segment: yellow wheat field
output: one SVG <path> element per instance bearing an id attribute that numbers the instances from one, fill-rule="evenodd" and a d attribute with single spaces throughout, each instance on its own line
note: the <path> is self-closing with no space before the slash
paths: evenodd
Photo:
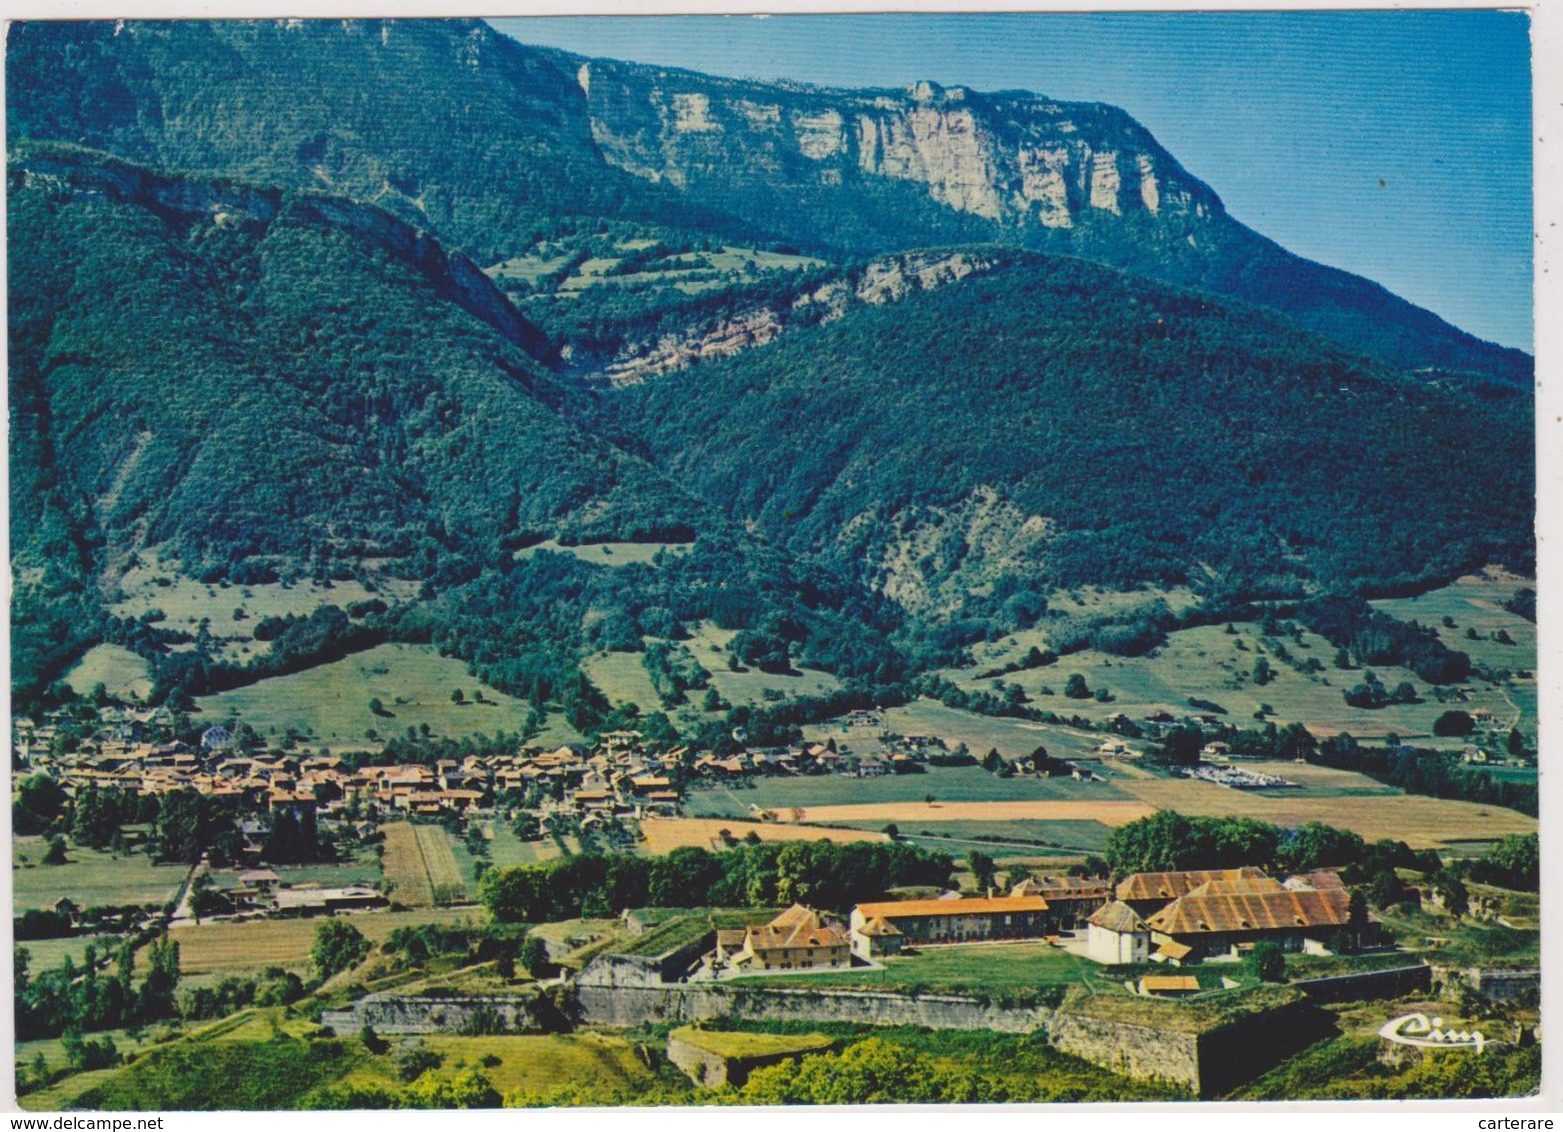
<path id="1" fill-rule="evenodd" d="M 457 903 L 466 897 L 463 877 L 448 836 L 442 827 L 431 825 L 421 825 L 414 827 L 417 831 L 418 845 L 430 883 L 440 903 Z"/>
<path id="2" fill-rule="evenodd" d="M 1370 841 L 1386 838 L 1404 841 L 1414 848 L 1434 848 L 1453 842 L 1494 838 L 1537 830 L 1537 821 L 1518 812 L 1491 805 L 1413 795 L 1393 795 L 1312 797 L 1300 793 L 1295 796 L 1268 797 L 1195 780 L 1122 781 L 1119 786 L 1156 809 L 1174 810 L 1187 815 L 1247 817 L 1288 827 L 1315 821 L 1351 830 Z"/>
<path id="3" fill-rule="evenodd" d="M 861 830 L 811 827 L 721 819 L 673 818 L 646 818 L 639 823 L 650 853 L 663 854 L 680 847 L 721 848 L 719 833 L 725 828 L 736 839 L 741 841 L 752 831 L 763 841 L 805 841 L 828 840 L 834 842 L 883 841 L 888 839 L 884 833 Z"/>
<path id="4" fill-rule="evenodd" d="M 180 968 L 184 976 L 254 974 L 272 965 L 304 973 L 310 969 L 310 954 L 320 920 L 312 918 L 211 922 L 171 929 L 170 938 L 180 946 Z M 344 918 L 374 944 L 382 943 L 394 929 L 433 923 L 449 924 L 484 921 L 485 913 L 480 909 L 468 908 L 459 910 L 433 909 L 400 912 L 380 911 L 347 914 Z"/>
<path id="5" fill-rule="evenodd" d="M 384 840 L 382 858 L 382 870 L 385 880 L 392 886 L 390 896 L 394 902 L 410 908 L 428 908 L 434 905 L 434 890 L 420 845 L 419 828 L 408 822 L 393 822 L 383 825 Z"/>
<path id="6" fill-rule="evenodd" d="M 1150 815 L 1155 808 L 1141 801 L 1034 800 L 982 802 L 910 802 L 814 806 L 801 810 L 801 820 L 818 823 L 868 821 L 933 823 L 943 821 L 966 822 L 1032 820 L 1059 821 L 1095 821 L 1115 827 Z M 1123 789 L 1132 790 L 1135 783 L 1121 783 Z M 778 815 L 788 816 L 793 811 L 782 809 Z"/>

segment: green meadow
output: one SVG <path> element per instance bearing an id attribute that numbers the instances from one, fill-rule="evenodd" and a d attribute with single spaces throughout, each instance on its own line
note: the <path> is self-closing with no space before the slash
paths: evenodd
<path id="1" fill-rule="evenodd" d="M 292 726 L 316 741 L 338 747 L 362 745 L 370 728 L 385 738 L 428 725 L 434 735 L 454 736 L 521 731 L 530 708 L 525 702 L 486 687 L 469 674 L 463 661 L 442 657 L 430 647 L 387 643 L 330 663 L 197 700 L 202 715 L 215 721 L 233 717 L 265 735 L 281 735 Z M 376 715 L 369 706 L 372 699 L 380 699 L 383 713 Z M 464 702 L 453 703 L 452 693 L 461 689 Z M 474 696 L 481 691 L 484 702 L 475 702 Z"/>
<path id="2" fill-rule="evenodd" d="M 921 698 L 900 707 L 885 709 L 883 728 L 846 727 L 838 722 L 804 727 L 805 736 L 811 741 L 822 742 L 831 737 L 860 754 L 873 754 L 879 749 L 877 738 L 881 731 L 902 735 L 923 735 L 941 738 L 951 750 L 964 743 L 972 754 L 980 759 L 991 748 L 1012 759 L 1031 754 L 1040 745 L 1059 758 L 1083 757 L 1094 753 L 1105 736 L 1072 728 L 1003 717 L 986 716 L 950 707 L 931 699 Z"/>
<path id="3" fill-rule="evenodd" d="M 1276 656 L 1275 641 L 1265 642 L 1256 623 L 1237 623 L 1229 634 L 1223 625 L 1205 626 L 1175 632 L 1151 657 L 1123 658 L 1089 649 L 1062 657 L 1055 665 L 987 679 L 981 675 L 990 665 L 978 665 L 945 673 L 966 690 L 990 690 L 997 678 L 1005 685 L 1019 684 L 1036 708 L 1100 721 L 1119 711 L 1135 718 L 1160 709 L 1180 716 L 1192 712 L 1191 697 L 1214 702 L 1227 710 L 1227 719 L 1239 726 L 1253 726 L 1255 712 L 1265 704 L 1277 725 L 1300 721 L 1321 734 L 1347 731 L 1360 738 L 1378 738 L 1392 733 L 1436 746 L 1459 745 L 1459 741 L 1432 737 L 1433 720 L 1454 705 L 1438 703 L 1427 683 L 1405 668 L 1382 666 L 1372 669 L 1388 688 L 1407 680 L 1419 690 L 1423 702 L 1368 710 L 1347 706 L 1342 694 L 1363 679 L 1362 669 L 1341 670 L 1334 665 L 1336 648 L 1317 634 L 1303 632 L 1300 642 L 1287 637 L 1281 643 L 1295 662 L 1317 657 L 1325 670 L 1304 674 Z M 1479 682 L 1467 686 L 1469 699 L 1458 705 L 1468 710 L 1487 706 L 1499 717 L 1515 714 L 1503 688 Z M 1112 698 L 1108 701 L 1068 698 L 1062 693 L 1069 676 L 1078 672 L 1092 691 L 1106 687 Z M 1253 679 L 1256 661 L 1262 655 L 1274 676 L 1262 686 Z"/>
<path id="4" fill-rule="evenodd" d="M 1065 778 L 1014 777 L 1006 780 L 975 766 L 947 768 L 931 767 L 924 773 L 861 778 L 840 774 L 754 778 L 748 787 L 718 785 L 713 788 L 691 790 L 686 797 L 686 811 L 691 817 L 748 817 L 752 806 L 764 810 L 834 805 L 921 802 L 931 793 L 940 802 L 1054 800 L 1086 800 L 1093 801 L 1126 799 L 1130 796 L 1109 783 L 1087 783 Z"/>
<path id="5" fill-rule="evenodd" d="M 80 907 L 163 904 L 173 900 L 189 869 L 178 864 L 154 865 L 146 854 L 137 852 L 116 854 L 72 845 L 65 865 L 41 865 L 48 848 L 45 838 L 17 836 L 12 838 L 12 868 L 13 908 L 19 910 L 51 906 L 62 897 L 68 897 Z"/>
<path id="6" fill-rule="evenodd" d="M 237 663 L 269 649 L 269 644 L 253 640 L 254 627 L 265 617 L 306 616 L 322 605 L 333 604 L 345 609 L 350 604 L 377 598 L 389 604 L 416 596 L 417 584 L 393 579 L 381 580 L 373 592 L 357 581 L 342 581 L 324 584 L 308 580 L 286 583 L 238 585 L 226 582 L 207 584 L 183 575 L 178 561 L 162 558 L 154 549 L 139 553 L 138 562 L 122 576 L 111 612 L 118 617 L 139 618 L 155 610 L 165 615 L 160 625 L 193 633 L 206 620 L 214 643 L 214 654 Z"/>
<path id="7" fill-rule="evenodd" d="M 680 556 L 688 553 L 691 544 L 656 542 L 605 542 L 574 545 L 563 545 L 554 540 L 546 540 L 515 552 L 514 558 L 521 560 L 531 557 L 540 551 L 570 555 L 584 562 L 612 567 L 634 564 L 653 564 L 658 554 Z"/>
<path id="8" fill-rule="evenodd" d="M 122 699 L 140 699 L 151 693 L 152 683 L 149 666 L 146 660 L 121 646 L 109 644 L 101 644 L 89 650 L 65 676 L 64 681 L 79 695 L 88 695 L 98 684 L 102 684 L 109 695 Z"/>

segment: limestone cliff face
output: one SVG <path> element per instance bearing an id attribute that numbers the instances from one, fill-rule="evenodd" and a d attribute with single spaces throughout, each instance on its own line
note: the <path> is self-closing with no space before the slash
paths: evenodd
<path id="1" fill-rule="evenodd" d="M 585 377 L 617 386 L 633 385 L 702 361 L 731 356 L 748 349 L 768 344 L 793 328 L 835 321 L 856 304 L 879 305 L 993 270 L 1004 263 L 1004 255 L 967 250 L 947 252 L 923 252 L 884 257 L 780 299 L 738 308 L 670 333 L 627 341 L 608 358 L 569 355 L 566 360 Z"/>
<path id="2" fill-rule="evenodd" d="M 818 189 L 876 180 L 909 183 L 938 205 L 1009 228 L 1069 229 L 1085 221 L 1137 213 L 1179 226 L 1221 212 L 1216 194 L 1188 174 L 1133 118 L 1111 106 L 1059 102 L 1025 92 L 986 94 L 924 82 L 900 92 L 831 90 L 787 84 L 752 83 L 592 59 L 579 65 L 576 78 L 587 101 L 593 138 L 608 161 L 640 177 L 694 189 L 761 181 Z"/>

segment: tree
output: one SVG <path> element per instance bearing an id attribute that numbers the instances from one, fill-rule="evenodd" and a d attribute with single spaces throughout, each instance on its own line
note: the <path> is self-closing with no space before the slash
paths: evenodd
<path id="1" fill-rule="evenodd" d="M 64 837 L 56 835 L 49 843 L 49 848 L 42 861 L 43 865 L 63 865 L 67 863 L 67 844 Z"/>
<path id="2" fill-rule="evenodd" d="M 1439 715 L 1432 726 L 1434 735 L 1442 737 L 1462 737 L 1468 735 L 1474 730 L 1475 720 L 1470 714 L 1462 710 L 1448 710 Z"/>
<path id="3" fill-rule="evenodd" d="M 518 953 L 518 962 L 533 978 L 541 978 L 552 968 L 545 943 L 537 937 L 529 935 L 523 941 Z"/>
<path id="4" fill-rule="evenodd" d="M 314 966 L 323 980 L 360 963 L 369 954 L 370 944 L 357 927 L 343 919 L 327 918 L 317 925 L 311 956 Z"/>
<path id="5" fill-rule="evenodd" d="M 373 697 L 369 702 L 368 706 L 372 714 L 376 716 L 382 716 L 386 714 L 383 702 L 379 697 Z"/>
<path id="6" fill-rule="evenodd" d="M 1277 865 L 1287 871 L 1304 872 L 1322 868 L 1347 866 L 1362 860 L 1366 850 L 1364 840 L 1357 834 L 1318 822 L 1309 822 L 1284 834 L 1277 852 Z"/>
<path id="7" fill-rule="evenodd" d="M 1004 767 L 1005 761 L 996 748 L 990 748 L 989 752 L 985 755 L 982 761 L 983 769 L 992 773 L 996 773 Z"/>
<path id="8" fill-rule="evenodd" d="M 1284 981 L 1285 975 L 1285 953 L 1278 944 L 1270 940 L 1263 940 L 1256 943 L 1251 954 L 1252 970 L 1261 981 L 1276 983 Z"/>
<path id="9" fill-rule="evenodd" d="M 1255 660 L 1252 670 L 1252 680 L 1256 685 L 1263 686 L 1269 683 L 1274 677 L 1275 673 L 1271 668 L 1266 657 L 1259 655 Z"/>
<path id="10" fill-rule="evenodd" d="M 36 834 L 45 832 L 63 810 L 68 797 L 59 783 L 46 774 L 35 774 L 20 782 L 13 806 L 13 829 L 17 834 Z"/>
<path id="11" fill-rule="evenodd" d="M 1388 868 L 1382 868 L 1375 873 L 1369 885 L 1368 897 L 1373 906 L 1384 910 L 1399 904 L 1405 895 L 1405 887 L 1395 872 Z"/>
<path id="12" fill-rule="evenodd" d="M 1533 833 L 1525 835 L 1512 835 L 1504 838 L 1473 866 L 1473 875 L 1478 879 L 1510 888 L 1535 892 L 1540 885 L 1539 836 Z"/>
<path id="13" fill-rule="evenodd" d="M 1280 730 L 1276 738 L 1276 757 L 1290 760 L 1307 759 L 1317 751 L 1317 740 L 1303 723 L 1293 723 Z"/>
<path id="14" fill-rule="evenodd" d="M 1077 699 L 1088 699 L 1093 695 L 1082 674 L 1075 673 L 1070 675 L 1066 682 L 1064 691 L 1065 697 Z"/>
<path id="15" fill-rule="evenodd" d="M 973 872 L 978 889 L 984 891 L 994 886 L 996 871 L 995 862 L 991 855 L 979 850 L 972 850 L 967 853 L 966 860 L 969 869 Z"/>
<path id="16" fill-rule="evenodd" d="M 364 1047 L 372 1054 L 378 1055 L 383 1054 L 389 1050 L 389 1043 L 379 1036 L 372 1026 L 366 1022 L 360 1030 L 359 1038 Z"/>
<path id="17" fill-rule="evenodd" d="M 147 949 L 147 974 L 138 993 L 137 1013 L 141 1021 L 151 1021 L 175 1014 L 175 992 L 180 979 L 179 945 L 164 934 L 154 939 Z M 123 982 L 128 985 L 128 977 Z"/>
<path id="18" fill-rule="evenodd" d="M 413 1108 L 436 1110 L 491 1108 L 499 1108 L 503 1100 L 487 1078 L 473 1069 L 462 1069 L 450 1075 L 424 1073 L 404 1091 L 408 1104 Z"/>
<path id="19" fill-rule="evenodd" d="M 1250 819 L 1219 817 L 1189 817 L 1173 811 L 1161 811 L 1115 829 L 1108 839 L 1107 860 L 1117 875 L 1148 871 L 1231 868 L 1247 865 L 1265 865 L 1276 859 L 1281 831 L 1277 827 Z"/>
<path id="20" fill-rule="evenodd" d="M 450 698 L 452 703 L 459 705 L 463 703 L 465 698 L 461 689 L 457 688 L 452 691 Z"/>
<path id="21" fill-rule="evenodd" d="M 1436 873 L 1432 879 L 1432 885 L 1446 911 L 1456 918 L 1464 916 L 1469 909 L 1468 891 L 1463 881 L 1457 873 L 1447 868 Z"/>
<path id="22" fill-rule="evenodd" d="M 396 1058 L 397 1074 L 406 1082 L 413 1082 L 430 1070 L 437 1069 L 442 1065 L 444 1060 L 442 1055 L 422 1045 L 416 1045 L 407 1049 Z"/>

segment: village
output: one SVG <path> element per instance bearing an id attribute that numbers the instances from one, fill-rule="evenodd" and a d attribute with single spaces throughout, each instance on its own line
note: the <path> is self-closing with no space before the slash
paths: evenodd
<path id="1" fill-rule="evenodd" d="M 112 877 L 152 865 L 175 895 L 160 906 L 54 897 L 30 915 L 53 920 L 36 938 L 63 948 L 76 939 L 127 940 L 132 950 L 164 936 L 178 943 L 196 994 L 253 946 L 307 973 L 313 940 L 341 923 L 376 943 L 404 930 L 504 934 L 506 922 L 536 924 L 537 955 L 524 973 L 503 977 L 485 963 L 419 979 L 416 967 L 326 1004 L 319 1022 L 333 1032 L 450 1033 L 474 1010 L 501 1009 L 506 1033 L 556 1025 L 535 1017 L 539 993 L 563 994 L 579 1023 L 613 1032 L 666 1018 L 722 1018 L 741 1006 L 755 1024 L 871 1008 L 879 1023 L 1056 1031 L 1057 1045 L 1109 1069 L 1119 1064 L 1098 1037 L 1070 1038 L 1081 1022 L 1079 994 L 1142 1004 L 1167 1035 L 1226 1010 L 1294 1010 L 1258 992 L 1277 982 L 1308 998 L 1372 999 L 1437 990 L 1425 945 L 1331 868 L 1283 870 L 1261 861 L 1218 869 L 1113 871 L 1100 856 L 1033 843 L 972 841 L 1009 861 L 1002 885 L 992 857 L 915 829 L 847 827 L 822 819 L 838 801 L 881 796 L 937 825 L 944 809 L 1033 795 L 1044 805 L 1124 807 L 1125 800 L 1090 801 L 1117 783 L 1188 781 L 1146 759 L 1142 739 L 1190 718 L 1117 719 L 1118 730 L 1080 731 L 1059 758 L 1039 744 L 1028 756 L 981 755 L 937 735 L 893 733 L 882 710 L 853 711 L 787 746 L 752 745 L 741 731 L 719 750 L 650 742 L 637 730 L 603 731 L 592 744 L 472 743 L 470 754 L 421 760 L 266 742 L 230 720 L 174 732 L 156 712 L 104 705 L 93 727 L 61 738 L 70 716 L 17 723 L 13 759 L 18 781 L 49 781 L 74 813 L 68 859 Z M 602 895 L 545 898 L 535 913 L 505 908 L 487 879 L 617 857 L 656 869 L 671 849 L 651 832 L 671 827 L 691 832 L 681 844 L 777 865 L 787 845 L 825 862 L 828 849 L 890 850 L 942 860 L 937 876 L 895 884 L 874 873 L 820 895 L 774 885 L 760 896 L 707 898 L 681 892 L 671 906 L 641 907 Z M 1222 742 L 1206 742 L 1186 776 L 1234 795 L 1298 788 L 1274 760 L 1254 765 Z M 107 849 L 93 849 L 74 824 L 110 797 L 120 822 Z M 193 806 L 200 839 L 158 865 L 170 816 Z M 1472 892 L 1469 917 L 1491 920 L 1513 911 L 1509 899 Z M 1409 900 L 1436 912 L 1444 895 L 1429 880 L 1400 885 Z M 14 858 L 29 892 L 50 878 L 48 861 Z M 1167 1063 L 1155 1060 L 1130 1075 L 1163 1075 Z M 386 971 L 371 949 L 364 970 Z"/>

